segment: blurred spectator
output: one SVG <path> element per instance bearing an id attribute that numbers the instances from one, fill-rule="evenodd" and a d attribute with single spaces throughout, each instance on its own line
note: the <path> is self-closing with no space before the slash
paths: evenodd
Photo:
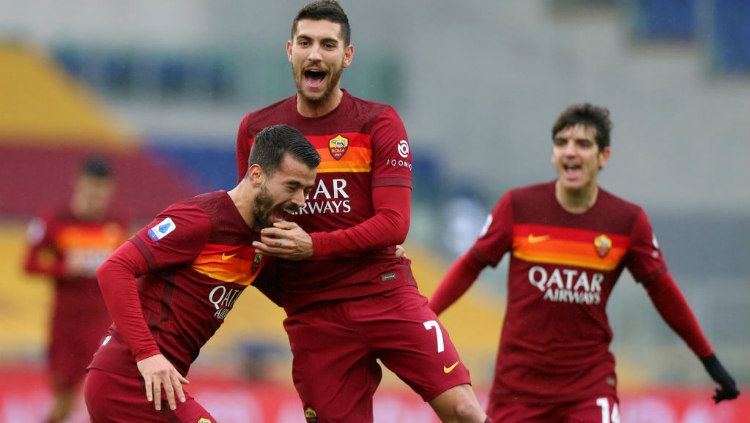
<path id="1" fill-rule="evenodd" d="M 47 276 L 54 283 L 55 293 L 48 342 L 48 369 L 54 395 L 54 403 L 46 422 L 62 422 L 69 416 L 85 373 L 85 369 L 111 321 L 99 290 L 95 275 L 96 269 L 126 238 L 126 226 L 123 220 L 112 216 L 109 209 L 114 187 L 113 175 L 109 164 L 102 159 L 93 157 L 85 161 L 77 174 L 69 203 L 41 214 L 30 222 L 28 229 L 28 250 L 25 261 L 25 270 L 30 273 Z"/>

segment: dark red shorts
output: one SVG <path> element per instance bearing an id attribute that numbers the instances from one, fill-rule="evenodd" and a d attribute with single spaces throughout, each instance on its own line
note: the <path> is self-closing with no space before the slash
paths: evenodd
<path id="1" fill-rule="evenodd" d="M 95 369 L 90 369 L 86 377 L 84 387 L 84 396 L 86 404 L 92 423 L 130 423 L 134 422 L 145 423 L 217 423 L 214 418 L 185 391 L 186 402 L 181 404 L 178 400 L 176 410 L 170 410 L 167 401 L 163 400 L 161 411 L 156 411 L 153 402 L 147 401 L 143 380 Z"/>
<path id="2" fill-rule="evenodd" d="M 52 320 L 48 352 L 48 365 L 54 387 L 74 388 L 86 377 L 86 367 L 91 362 L 93 354 L 97 351 L 111 322 L 105 309 L 103 315 L 88 313 L 57 313 Z"/>
<path id="3" fill-rule="evenodd" d="M 427 300 L 413 286 L 405 286 L 385 293 L 360 298 L 315 304 L 307 307 L 285 319 L 284 326 L 288 334 L 293 355 L 293 380 L 302 402 L 308 421 L 320 423 L 338 422 L 355 423 L 372 421 L 372 397 L 381 379 L 381 370 L 376 358 L 406 383 L 427 402 L 454 386 L 470 383 L 470 377 L 447 333 L 427 305 Z"/>
<path id="4" fill-rule="evenodd" d="M 619 399 L 615 396 L 601 396 L 573 402 L 555 403 L 544 404 L 515 401 L 511 399 L 491 399 L 489 407 L 488 414 L 494 422 L 513 423 L 620 423 L 619 408 Z"/>

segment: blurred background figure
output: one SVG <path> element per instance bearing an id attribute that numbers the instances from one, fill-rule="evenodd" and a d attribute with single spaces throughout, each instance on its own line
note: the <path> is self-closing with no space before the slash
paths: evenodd
<path id="1" fill-rule="evenodd" d="M 114 217 L 110 209 L 114 185 L 112 171 L 109 164 L 101 158 L 92 157 L 85 161 L 76 176 L 70 201 L 53 210 L 42 213 L 31 221 L 28 227 L 28 240 L 29 246 L 24 265 L 27 272 L 48 277 L 54 285 L 54 297 L 48 335 L 48 371 L 54 395 L 54 402 L 46 422 L 63 422 L 69 416 L 80 388 L 80 383 L 85 375 L 86 368 L 111 322 L 99 289 L 95 275 L 96 269 L 126 238 L 127 230 L 123 219 Z"/>

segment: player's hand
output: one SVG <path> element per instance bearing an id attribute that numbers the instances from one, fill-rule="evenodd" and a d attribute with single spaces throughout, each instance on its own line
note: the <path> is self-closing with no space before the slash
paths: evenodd
<path id="1" fill-rule="evenodd" d="M 175 395 L 183 404 L 186 400 L 182 385 L 189 383 L 161 353 L 136 362 L 138 369 L 143 377 L 145 385 L 146 395 L 149 402 L 154 402 L 156 411 L 161 410 L 162 398 L 162 387 L 165 393 L 167 401 L 171 410 L 175 410 L 177 405 L 175 399 Z"/>
<path id="2" fill-rule="evenodd" d="M 405 248 L 401 245 L 397 245 L 396 247 L 395 254 L 397 258 L 402 258 L 402 257 L 406 258 L 406 253 Z"/>
<path id="3" fill-rule="evenodd" d="M 261 241 L 254 241 L 253 246 L 259 251 L 266 255 L 289 260 L 302 260 L 313 256 L 313 245 L 311 236 L 295 223 L 286 221 L 274 222 L 273 227 L 261 229 Z"/>
<path id="4" fill-rule="evenodd" d="M 740 392 L 737 388 L 735 381 L 729 374 L 717 358 L 715 354 L 701 359 L 702 363 L 713 380 L 721 386 L 715 390 L 715 394 L 713 398 L 716 404 L 723 400 L 729 400 L 737 398 Z"/>

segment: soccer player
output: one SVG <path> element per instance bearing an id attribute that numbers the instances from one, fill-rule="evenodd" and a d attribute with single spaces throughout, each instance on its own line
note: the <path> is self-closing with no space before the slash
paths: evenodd
<path id="1" fill-rule="evenodd" d="M 354 56 L 347 15 L 336 1 L 324 0 L 306 4 L 293 20 L 287 52 L 298 94 L 247 115 L 240 124 L 237 141 L 238 174 L 242 178 L 247 170 L 246 161 L 260 127 L 283 122 L 299 128 L 319 151 L 322 159 L 318 177 L 305 206 L 289 220 L 263 230 L 261 240 L 253 245 L 266 254 L 290 260 L 279 263 L 279 298 L 287 314 L 284 324 L 293 354 L 293 378 L 308 422 L 372 422 L 372 397 L 382 377 L 377 358 L 431 405 L 444 422 L 484 422 L 486 417 L 471 388 L 469 375 L 445 330 L 418 291 L 408 259 L 394 255 L 395 246 L 403 242 L 409 229 L 412 155 L 404 125 L 393 107 L 354 97 L 338 84 L 343 70 L 351 64 Z"/>
<path id="2" fill-rule="evenodd" d="M 119 248 L 96 272 L 102 293 L 114 323 L 90 365 L 84 388 L 86 403 L 93 422 L 215 422 L 214 418 L 183 389 L 189 367 L 202 347 L 220 326 L 243 290 L 249 285 L 259 282 L 259 274 L 270 259 L 251 246 L 259 236 L 259 230 L 285 218 L 303 206 L 306 193 L 312 188 L 320 156 L 300 132 L 286 125 L 277 125 L 260 131 L 250 154 L 246 176 L 232 190 L 207 193 L 170 206 Z"/>
<path id="3" fill-rule="evenodd" d="M 30 273 L 48 276 L 54 283 L 54 298 L 48 345 L 48 370 L 50 375 L 54 399 L 53 407 L 47 418 L 46 422 L 62 422 L 69 416 L 85 374 L 86 368 L 111 322 L 95 278 L 95 270 L 126 238 L 126 225 L 123 219 L 113 216 L 109 210 L 114 186 L 113 176 L 109 164 L 100 158 L 93 157 L 84 161 L 77 174 L 69 203 L 55 210 L 43 213 L 29 224 L 28 232 L 29 246 L 25 261 L 25 270 Z"/>
<path id="4" fill-rule="evenodd" d="M 702 361 L 709 374 L 720 386 L 714 397 L 716 402 L 735 398 L 739 393 L 734 381 L 718 360 L 685 299 L 669 273 L 646 214 L 639 206 L 621 199 L 598 187 L 597 176 L 610 160 L 610 122 L 608 109 L 587 104 L 569 106 L 552 126 L 552 160 L 558 176 L 555 181 L 511 190 L 502 196 L 491 213 L 481 234 L 470 250 L 453 264 L 430 300 L 430 306 L 438 315 L 458 299 L 471 285 L 484 267 L 497 265 L 506 251 L 511 253 L 508 281 L 508 301 L 488 410 L 494 421 L 536 423 L 572 422 L 593 423 L 619 422 L 614 358 L 608 348 L 612 335 L 605 308 L 615 283 L 625 267 L 642 284 L 662 317 Z"/>

